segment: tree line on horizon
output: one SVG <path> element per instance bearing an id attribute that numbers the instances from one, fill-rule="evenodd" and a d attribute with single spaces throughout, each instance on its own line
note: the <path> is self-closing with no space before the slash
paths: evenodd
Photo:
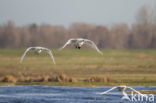
<path id="1" fill-rule="evenodd" d="M 65 28 L 64 26 L 58 25 L 40 24 L 42 25 L 32 24 L 20 27 L 15 25 L 14 21 L 9 21 L 5 24 L 1 24 L 0 27 L 0 48 L 23 48 L 31 46 L 42 46 L 50 48 L 58 48 L 62 46 L 68 39 L 73 38 L 84 38 L 92 40 L 96 43 L 99 48 L 103 48 L 124 49 L 149 49 L 156 48 L 156 6 L 143 5 L 139 10 L 136 16 L 136 22 L 130 25 L 126 24 L 127 23 L 113 24 L 111 27 L 104 25 L 86 24 L 88 23 L 79 22 L 71 24 L 69 28 Z"/>

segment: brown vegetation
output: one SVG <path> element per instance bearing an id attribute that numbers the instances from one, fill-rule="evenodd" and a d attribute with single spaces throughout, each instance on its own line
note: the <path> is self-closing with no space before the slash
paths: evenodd
<path id="1" fill-rule="evenodd" d="M 139 92 L 143 94 L 156 94 L 156 90 L 140 90 Z M 135 94 L 139 94 L 138 93 L 134 91 L 133 93 Z M 131 94 L 131 92 L 126 92 L 127 94 Z"/>
<path id="2" fill-rule="evenodd" d="M 73 82 L 73 83 L 77 82 L 77 79 L 73 77 L 69 78 L 67 75 L 62 73 L 61 75 L 56 76 L 55 81 L 58 82 Z"/>
<path id="3" fill-rule="evenodd" d="M 77 79 L 73 77 L 69 79 L 69 82 L 76 83 L 77 81 Z"/>
<path id="4" fill-rule="evenodd" d="M 83 81 L 92 82 L 105 82 L 103 83 L 112 82 L 118 82 L 120 80 L 116 80 L 109 77 L 105 77 L 97 76 L 93 76 L 91 77 L 88 79 L 87 79 Z"/>
<path id="5" fill-rule="evenodd" d="M 83 23 L 75 23 L 71 25 L 68 29 L 62 26 L 57 26 L 45 24 L 40 25 L 32 24 L 25 26 L 21 27 L 17 27 L 12 21 L 10 21 L 6 24 L 0 25 L 0 48 L 23 48 L 31 46 L 38 46 L 36 45 L 44 46 L 52 48 L 58 48 L 64 44 L 66 40 L 70 39 L 68 38 L 78 37 L 90 39 L 94 41 L 96 41 L 95 42 L 99 48 L 156 48 L 156 21 L 155 16 L 156 18 L 156 13 L 151 11 L 155 11 L 156 10 L 151 7 L 145 6 L 141 7 L 136 16 L 136 23 L 132 24 L 130 28 L 126 23 L 119 24 L 115 24 L 110 27 L 110 28 L 106 26 L 102 25 L 95 25 Z"/>
<path id="6" fill-rule="evenodd" d="M 39 76 L 36 78 L 34 78 L 33 82 L 48 82 L 49 80 L 49 76 L 43 75 L 44 76 Z"/>
<path id="7" fill-rule="evenodd" d="M 141 92 L 143 94 L 156 94 L 156 90 L 141 90 L 138 92 Z"/>
<path id="8" fill-rule="evenodd" d="M 59 82 L 63 81 L 67 82 L 65 81 L 69 81 L 69 77 L 66 75 L 62 73 L 61 75 L 56 76 L 56 80 L 55 81 Z"/>
<path id="9" fill-rule="evenodd" d="M 18 77 L 18 79 L 11 75 L 9 75 L 2 77 L 0 81 L 3 82 L 24 82 L 28 83 L 35 82 L 70 82 L 75 83 L 79 81 L 77 79 L 73 77 L 69 78 L 67 75 L 62 73 L 61 75 L 57 75 L 56 77 L 50 77 L 47 75 L 35 77 L 28 77 L 30 76 L 25 77 L 21 76 L 23 77 Z M 112 82 L 117 82 L 117 80 L 107 77 L 93 76 L 88 79 L 86 79 L 83 81 L 90 82 L 105 82 L 103 83 Z"/>
<path id="10" fill-rule="evenodd" d="M 17 81 L 15 77 L 11 75 L 7 75 L 4 77 L 2 77 L 1 81 L 4 82 L 16 82 Z"/>
<path id="11" fill-rule="evenodd" d="M 51 76 L 51 77 L 47 75 L 40 76 L 34 77 L 26 76 L 28 77 L 21 76 L 23 77 L 18 77 L 18 79 L 11 75 L 7 75 L 3 77 L 1 77 L 0 82 L 24 82 L 28 83 L 33 82 L 72 82 L 73 83 L 77 82 L 77 79 L 73 77 L 69 78 L 67 75 L 62 73 L 61 75 L 57 75 L 56 77 L 52 76 L 54 77 Z"/>
<path id="12" fill-rule="evenodd" d="M 147 54 L 141 54 L 137 57 L 140 59 L 147 59 L 154 58 L 156 57 L 145 55 Z"/>

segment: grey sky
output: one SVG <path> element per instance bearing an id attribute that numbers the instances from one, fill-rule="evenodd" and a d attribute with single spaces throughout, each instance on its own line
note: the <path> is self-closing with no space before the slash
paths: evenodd
<path id="1" fill-rule="evenodd" d="M 135 20 L 135 16 L 138 10 L 142 5 L 147 4 L 156 4 L 156 0 L 0 0 L 0 24 L 6 23 L 9 19 L 10 20 L 14 21 L 19 26 L 28 24 L 32 23 L 43 24 L 41 23 L 46 23 L 54 25 L 62 25 L 66 26 L 66 27 L 75 22 L 82 22 L 100 24 L 104 24 L 102 25 L 108 24 L 125 22 L 129 24 L 133 23 Z"/>

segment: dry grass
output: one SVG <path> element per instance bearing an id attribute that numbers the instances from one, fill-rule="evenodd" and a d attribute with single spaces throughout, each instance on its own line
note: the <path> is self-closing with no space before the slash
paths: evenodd
<path id="1" fill-rule="evenodd" d="M 155 56 L 151 56 L 146 54 L 141 54 L 137 57 L 140 59 L 149 59 L 156 58 Z"/>
<path id="2" fill-rule="evenodd" d="M 42 76 L 38 76 L 38 77 L 33 79 L 33 82 L 48 82 L 49 78 L 49 76 L 44 75 Z"/>
<path id="3" fill-rule="evenodd" d="M 140 90 L 139 92 L 143 94 L 156 94 L 156 90 Z"/>
<path id="4" fill-rule="evenodd" d="M 23 82 L 25 82 L 29 83 L 33 81 L 34 80 L 30 77 L 26 77 L 26 79 L 25 77 Z"/>
<path id="5" fill-rule="evenodd" d="M 40 76 L 34 77 L 28 77 L 30 76 L 25 77 L 23 76 L 18 78 L 20 79 L 17 79 L 13 76 L 12 75 L 8 75 L 3 77 L 1 77 L 0 82 L 24 82 L 28 83 L 35 82 L 70 82 L 74 83 L 77 82 L 77 79 L 73 77 L 69 78 L 66 74 L 62 73 L 62 74 L 55 76 L 57 77 L 53 76 L 53 78 L 51 75 L 51 77 L 47 75 Z"/>
<path id="6" fill-rule="evenodd" d="M 56 76 L 56 77 L 55 81 L 58 82 L 69 82 L 76 83 L 77 81 L 77 79 L 73 77 L 71 77 L 71 78 L 66 75 L 67 74 L 62 73 L 61 75 Z"/>
<path id="7" fill-rule="evenodd" d="M 11 75 L 7 75 L 4 77 L 2 77 L 1 82 L 13 82 L 13 83 L 17 81 L 15 77 Z"/>
<path id="8" fill-rule="evenodd" d="M 63 73 L 60 75 L 56 76 L 56 82 L 61 82 L 62 81 L 66 82 L 69 81 L 69 77 L 65 74 Z"/>
<path id="9" fill-rule="evenodd" d="M 105 83 L 110 82 L 119 82 L 119 80 L 116 80 L 112 78 L 108 77 L 104 76 L 106 77 L 98 76 L 93 76 L 88 79 L 83 80 L 85 81 L 90 82 L 101 82 Z"/>
<path id="10" fill-rule="evenodd" d="M 69 82 L 75 83 L 79 81 L 75 78 L 73 77 L 69 79 Z"/>

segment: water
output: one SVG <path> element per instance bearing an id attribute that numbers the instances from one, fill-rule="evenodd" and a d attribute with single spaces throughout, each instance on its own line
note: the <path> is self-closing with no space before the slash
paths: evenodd
<path id="1" fill-rule="evenodd" d="M 0 103 L 150 103 L 152 102 L 146 101 L 136 102 L 127 100 L 123 100 L 120 98 L 124 95 L 117 90 L 112 91 L 106 95 L 100 95 L 96 93 L 102 92 L 111 88 L 112 87 L 105 87 L 93 88 L 75 87 L 56 86 L 39 86 L 35 85 L 37 86 L 1 86 L 0 89 Z M 139 90 L 145 89 L 148 90 L 156 90 L 156 87 L 148 87 L 136 86 L 138 87 L 133 87 L 134 89 Z M 155 103 L 156 103 L 156 95 L 153 97 L 155 98 L 155 102 L 152 103 Z"/>

